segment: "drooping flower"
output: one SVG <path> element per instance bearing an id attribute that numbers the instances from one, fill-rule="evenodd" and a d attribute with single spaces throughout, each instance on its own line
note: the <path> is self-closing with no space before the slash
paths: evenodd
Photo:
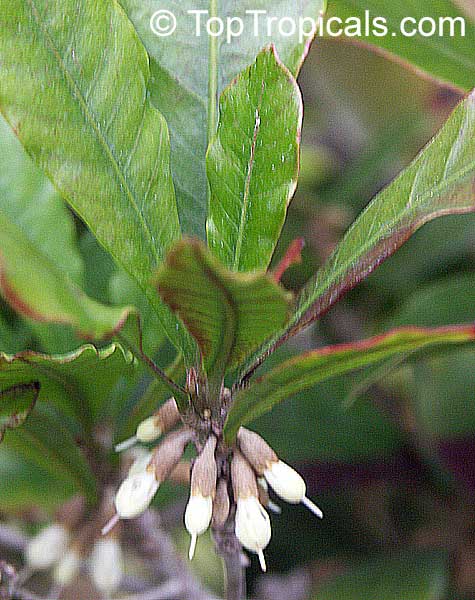
<path id="1" fill-rule="evenodd" d="M 285 463 L 281 461 L 269 445 L 258 434 L 241 427 L 238 434 L 239 445 L 243 453 L 249 461 L 258 475 L 265 478 L 268 483 L 279 497 L 288 502 L 293 504 L 302 503 L 314 513 L 317 517 L 322 518 L 324 513 L 310 500 L 306 496 L 306 485 L 304 480 L 295 470 Z"/>
<path id="2" fill-rule="evenodd" d="M 266 572 L 266 565 L 263 552 L 271 538 L 271 528 L 269 516 L 260 503 L 256 477 L 250 465 L 246 459 L 238 450 L 234 450 L 231 466 L 231 473 L 235 502 L 236 500 L 235 533 L 237 538 L 245 548 L 258 555 L 262 570 Z"/>
<path id="3" fill-rule="evenodd" d="M 155 448 L 149 461 L 145 458 L 139 458 L 131 467 L 128 475 L 124 480 L 116 493 L 114 501 L 116 513 L 104 527 L 102 531 L 103 535 L 108 534 L 120 519 L 130 519 L 138 516 L 148 508 L 161 483 L 165 481 L 179 462 L 187 445 L 191 441 L 193 434 L 189 428 L 183 428 L 168 435 L 159 446 Z"/>
<path id="4" fill-rule="evenodd" d="M 113 537 L 96 540 L 90 558 L 90 569 L 91 577 L 97 589 L 105 595 L 109 596 L 115 593 L 119 587 L 123 576 L 123 556 L 121 546 L 118 540 Z"/>
<path id="5" fill-rule="evenodd" d="M 293 504 L 302 503 L 318 517 L 323 519 L 323 513 L 310 499 L 306 497 L 306 484 L 302 477 L 292 468 L 281 460 L 277 462 L 273 462 L 263 473 L 266 480 L 277 495 L 287 502 Z"/>
<path id="6" fill-rule="evenodd" d="M 223 527 L 229 517 L 230 509 L 230 501 L 228 491 L 228 481 L 222 477 L 217 484 L 215 497 L 213 502 L 212 523 L 213 527 L 218 528 Z"/>
<path id="7" fill-rule="evenodd" d="M 82 560 L 80 554 L 75 548 L 71 547 L 65 553 L 57 564 L 53 573 L 53 578 L 56 584 L 62 587 L 67 586 L 72 583 L 78 574 L 80 569 Z"/>
<path id="8" fill-rule="evenodd" d="M 142 421 L 138 426 L 136 430 L 136 434 L 130 438 L 116 445 L 115 450 L 120 452 L 130 448 L 138 442 L 148 443 L 157 440 L 160 436 L 173 428 L 180 420 L 180 414 L 175 400 L 173 397 L 168 400 L 151 416 Z"/>
<path id="9" fill-rule="evenodd" d="M 122 483 L 115 497 L 115 505 L 118 517 L 121 519 L 130 519 L 139 515 L 147 509 L 159 487 L 160 483 L 156 478 L 154 470 L 146 469 L 144 471 L 135 473 L 127 477 Z"/>
<path id="10" fill-rule="evenodd" d="M 257 479 L 259 494 L 259 501 L 263 506 L 276 514 L 281 514 L 281 510 L 280 506 L 275 503 L 270 499 L 269 494 L 269 489 L 267 481 L 264 477 L 258 477 Z"/>
<path id="11" fill-rule="evenodd" d="M 207 530 L 211 521 L 213 509 L 213 500 L 215 496 L 216 489 L 217 469 L 215 455 L 214 456 L 217 441 L 214 435 L 210 435 L 201 453 L 196 459 L 192 470 L 191 479 L 190 498 L 185 513 L 185 525 L 191 536 L 189 555 L 190 560 L 193 558 L 196 545 L 197 537 Z"/>
<path id="12" fill-rule="evenodd" d="M 245 548 L 257 554 L 259 559 L 262 570 L 266 571 L 266 565 L 263 551 L 267 546 L 271 538 L 271 526 L 269 516 L 256 497 L 250 496 L 246 498 L 238 498 L 235 519 L 235 533 L 237 538 Z"/>
<path id="13" fill-rule="evenodd" d="M 33 570 L 42 570 L 50 568 L 59 561 L 66 551 L 69 541 L 70 536 L 68 530 L 62 525 L 57 523 L 53 523 L 42 530 L 30 540 L 26 548 L 25 555 L 27 565 Z"/>
<path id="14" fill-rule="evenodd" d="M 197 537 L 205 532 L 208 528 L 210 524 L 212 515 L 212 507 L 213 501 L 211 496 L 204 496 L 200 494 L 195 494 L 190 496 L 185 513 L 185 524 L 186 528 L 191 535 L 191 539 L 189 551 L 189 559 L 192 560 L 196 547 Z"/>

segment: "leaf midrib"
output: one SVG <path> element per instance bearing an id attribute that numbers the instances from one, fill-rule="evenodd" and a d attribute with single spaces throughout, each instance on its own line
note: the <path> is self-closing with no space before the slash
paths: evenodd
<path id="1" fill-rule="evenodd" d="M 122 171 L 118 162 L 111 148 L 106 139 L 103 135 L 94 117 L 93 113 L 89 109 L 82 92 L 75 80 L 69 72 L 45 25 L 42 21 L 41 17 L 36 5 L 35 0 L 27 0 L 30 7 L 36 23 L 40 31 L 43 35 L 51 52 L 56 60 L 60 70 L 63 74 L 65 80 L 73 94 L 78 100 L 86 120 L 95 134 L 98 141 L 103 150 L 110 161 L 116 174 L 119 184 L 122 184 L 131 205 L 137 215 L 145 233 L 149 241 L 153 256 L 157 264 L 161 261 L 157 248 L 153 242 L 153 236 L 149 226 L 142 212 L 139 208 L 125 175 Z M 144 113 L 148 105 L 145 101 L 143 108 Z"/>
<path id="2" fill-rule="evenodd" d="M 226 368 L 229 364 L 236 345 L 238 322 L 238 310 L 233 298 L 232 294 L 226 287 L 218 276 L 207 265 L 203 256 L 197 256 L 207 277 L 212 281 L 224 298 L 223 307 L 223 323 L 224 327 L 219 327 L 220 337 L 218 341 L 217 349 L 221 348 L 222 352 L 216 354 L 211 368 L 214 372 L 208 374 L 212 387 L 216 386 L 220 386 L 222 376 L 224 376 Z M 219 359 L 220 353 L 223 358 Z"/>
<path id="3" fill-rule="evenodd" d="M 247 214 L 249 202 L 250 188 L 252 175 L 255 162 L 255 156 L 257 141 L 261 124 L 261 118 L 260 116 L 264 94 L 265 84 L 262 80 L 260 95 L 257 103 L 253 136 L 248 164 L 248 169 L 246 177 L 242 207 L 235 252 L 233 266 L 233 270 L 238 270 L 240 264 L 240 260 Z"/>

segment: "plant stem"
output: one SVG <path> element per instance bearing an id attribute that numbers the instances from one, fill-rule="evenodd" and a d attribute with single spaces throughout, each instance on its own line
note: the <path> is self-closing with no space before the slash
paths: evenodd
<path id="1" fill-rule="evenodd" d="M 213 530 L 213 534 L 217 552 L 222 557 L 225 570 L 225 600 L 244 600 L 246 595 L 245 592 L 245 576 L 241 558 L 241 546 L 234 533 L 234 518 L 230 518 L 222 528 Z"/>
<path id="2" fill-rule="evenodd" d="M 226 554 L 223 558 L 225 564 L 226 574 L 225 572 L 226 600 L 243 600 L 245 597 L 245 587 L 244 570 L 241 563 L 241 557 L 240 552 L 231 554 Z"/>
<path id="3" fill-rule="evenodd" d="M 137 548 L 141 554 L 151 559 L 151 565 L 157 576 L 170 581 L 181 581 L 183 588 L 180 595 L 180 600 L 218 600 L 215 596 L 205 590 L 189 569 L 187 564 L 177 552 L 174 543 L 167 532 L 162 528 L 159 516 L 154 510 L 149 509 L 139 517 L 127 523 L 132 533 L 130 540 L 137 544 Z"/>
<path id="4" fill-rule="evenodd" d="M 159 368 L 151 358 L 146 355 L 143 348 L 143 337 L 141 323 L 139 318 L 137 318 L 138 345 L 135 344 L 129 336 L 124 335 L 124 332 L 118 332 L 117 337 L 122 344 L 127 347 L 134 356 L 148 366 L 152 373 L 164 383 L 171 391 L 180 409 L 186 407 L 188 403 L 188 395 L 184 389 L 173 381 L 163 370 Z"/>
<path id="5" fill-rule="evenodd" d="M 0 524 L 0 546 L 11 551 L 18 552 L 23 552 L 25 549 L 28 542 L 28 538 L 21 532 L 13 528 L 6 524 Z"/>
<path id="6" fill-rule="evenodd" d="M 216 131 L 217 121 L 217 106 L 218 84 L 218 37 L 209 35 L 209 57 L 208 80 L 208 146 L 214 136 Z M 209 18 L 218 17 L 218 0 L 210 0 L 209 11 Z"/>

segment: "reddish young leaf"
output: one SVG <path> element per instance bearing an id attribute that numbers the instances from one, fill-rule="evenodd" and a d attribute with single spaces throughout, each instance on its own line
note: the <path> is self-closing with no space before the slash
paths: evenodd
<path id="1" fill-rule="evenodd" d="M 225 425 L 225 438 L 229 444 L 233 441 L 240 426 L 271 410 L 273 406 L 281 401 L 322 381 L 386 361 L 395 357 L 433 347 L 441 348 L 454 345 L 475 342 L 475 325 L 462 325 L 436 328 L 405 327 L 358 342 L 331 346 L 309 352 L 286 361 L 268 373 L 256 379 L 250 386 L 238 391 L 235 397 Z"/>
<path id="2" fill-rule="evenodd" d="M 305 241 L 304 238 L 297 238 L 290 244 L 284 256 L 272 273 L 273 278 L 276 282 L 280 282 L 283 275 L 292 265 L 302 263 L 302 258 L 301 253 L 305 245 Z"/>

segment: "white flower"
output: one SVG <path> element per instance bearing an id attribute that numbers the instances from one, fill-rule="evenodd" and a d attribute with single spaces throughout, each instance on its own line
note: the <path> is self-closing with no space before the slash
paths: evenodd
<path id="1" fill-rule="evenodd" d="M 266 572 L 266 566 L 263 551 L 270 541 L 271 535 L 271 528 L 269 516 L 259 502 L 257 498 L 253 496 L 248 496 L 250 497 L 238 499 L 235 520 L 235 533 L 238 539 L 245 548 L 258 554 L 262 570 Z"/>
<path id="2" fill-rule="evenodd" d="M 276 494 L 289 503 L 296 504 L 301 502 L 317 516 L 320 518 L 324 517 L 322 511 L 306 497 L 306 485 L 304 480 L 297 472 L 284 462 L 280 461 L 271 463 L 264 473 L 265 478 Z"/>
<path id="3" fill-rule="evenodd" d="M 27 565 L 34 570 L 39 570 L 48 569 L 60 560 L 67 548 L 69 540 L 69 534 L 65 527 L 59 524 L 52 524 L 42 530 L 34 537 L 28 543 L 25 554 Z"/>
<path id="4" fill-rule="evenodd" d="M 127 477 L 122 483 L 115 497 L 115 505 L 118 517 L 124 519 L 130 519 L 139 515 L 147 509 L 159 487 L 159 482 L 156 480 L 154 471 L 143 471 Z"/>
<path id="5" fill-rule="evenodd" d="M 136 434 L 120 443 L 115 446 L 115 452 L 121 452 L 133 447 L 138 442 L 148 443 L 154 441 L 160 437 L 162 433 L 162 429 L 157 419 L 156 415 L 152 415 L 139 424 L 136 430 Z"/>
<path id="6" fill-rule="evenodd" d="M 193 558 L 196 546 L 197 537 L 206 531 L 209 527 L 212 515 L 212 499 L 210 495 L 206 497 L 200 494 L 195 495 L 191 495 L 185 511 L 185 525 L 191 536 L 191 540 L 189 552 L 189 560 Z"/>
<path id="7" fill-rule="evenodd" d="M 55 582 L 62 587 L 69 585 L 75 578 L 79 571 L 81 563 L 81 559 L 77 551 L 70 549 L 64 555 L 57 565 L 53 575 Z"/>
<path id="8" fill-rule="evenodd" d="M 119 444 L 114 448 L 118 453 L 133 446 L 139 441 L 145 443 L 154 441 L 159 438 L 162 434 L 174 427 L 180 421 L 180 414 L 175 400 L 173 397 L 168 400 L 151 416 L 142 421 L 138 426 L 135 435 Z"/>
<path id="9" fill-rule="evenodd" d="M 133 436 L 115 445 L 114 449 L 118 453 L 122 452 L 129 449 L 133 447 L 137 444 L 138 440 L 136 435 Z"/>
<path id="10" fill-rule="evenodd" d="M 115 539 L 111 538 L 107 538 L 96 541 L 90 559 L 90 570 L 92 579 L 97 589 L 107 596 L 111 595 L 119 588 L 123 575 L 123 557 L 120 543 Z"/>
<path id="11" fill-rule="evenodd" d="M 160 425 L 156 416 L 152 415 L 140 423 L 136 431 L 136 437 L 138 441 L 146 443 L 147 442 L 151 442 L 159 438 L 162 433 L 162 429 Z"/>
<path id="12" fill-rule="evenodd" d="M 153 453 L 141 448 L 134 449 L 135 459 L 130 467 L 127 475 L 128 477 L 142 473 L 146 471 L 152 459 Z"/>

